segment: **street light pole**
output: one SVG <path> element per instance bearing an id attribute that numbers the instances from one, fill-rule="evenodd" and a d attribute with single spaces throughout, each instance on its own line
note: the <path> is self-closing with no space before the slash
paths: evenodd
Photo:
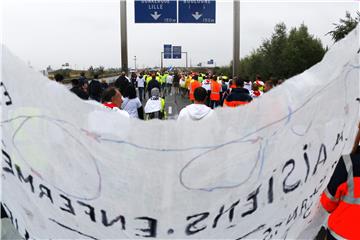
<path id="1" fill-rule="evenodd" d="M 126 6 L 126 0 L 120 0 L 120 16 L 121 36 L 121 61 L 122 71 L 128 72 L 128 55 L 127 36 L 127 25 Z"/>
<path id="2" fill-rule="evenodd" d="M 136 61 L 137 59 L 135 55 L 134 57 L 134 61 L 135 65 L 134 63 L 135 67 L 135 71 L 137 71 L 137 66 Z"/>
<path id="3" fill-rule="evenodd" d="M 240 72 L 240 56 L 239 58 L 240 50 L 240 0 L 233 0 L 233 48 L 233 76 L 238 76 Z"/>

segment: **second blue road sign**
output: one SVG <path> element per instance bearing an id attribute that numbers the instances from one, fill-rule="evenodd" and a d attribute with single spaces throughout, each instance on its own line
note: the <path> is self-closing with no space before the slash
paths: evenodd
<path id="1" fill-rule="evenodd" d="M 173 59 L 181 59 L 181 46 L 173 46 L 173 56 L 172 54 Z"/>
<path id="2" fill-rule="evenodd" d="M 214 0 L 203 0 L 193 1 L 183 0 L 179 0 L 179 23 L 216 23 L 216 1 Z"/>

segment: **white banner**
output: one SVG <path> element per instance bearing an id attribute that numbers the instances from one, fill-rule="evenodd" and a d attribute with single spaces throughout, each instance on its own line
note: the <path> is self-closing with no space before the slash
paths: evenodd
<path id="1" fill-rule="evenodd" d="M 64 86 L 44 78 L 3 48 L 2 65 L 2 198 L 5 209 L 22 236 L 39 239 L 110 239 L 154 237 L 159 238 L 267 239 L 276 238 L 298 238 L 311 222 L 318 210 L 319 196 L 326 186 L 341 154 L 349 153 L 353 143 L 358 119 L 359 104 L 356 100 L 359 96 L 359 34 L 357 29 L 346 38 L 332 47 L 321 62 L 305 72 L 288 80 L 283 84 L 246 106 L 233 109 L 216 109 L 215 118 L 198 122 L 161 121 L 155 120 L 146 122 L 125 118 L 117 113 L 79 99 Z"/>

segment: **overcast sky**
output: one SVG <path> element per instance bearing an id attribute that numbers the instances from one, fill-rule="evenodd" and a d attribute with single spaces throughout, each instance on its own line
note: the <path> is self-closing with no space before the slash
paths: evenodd
<path id="1" fill-rule="evenodd" d="M 91 65 L 95 66 L 116 67 L 121 66 L 120 53 L 120 0 L 2 0 L 2 40 L 5 45 L 18 56 L 38 70 L 45 69 L 49 64 L 55 69 L 60 67 L 64 62 L 69 62 L 72 67 L 87 68 Z M 217 65 L 228 65 L 232 58 L 232 21 L 233 17 L 232 6 L 232 1 L 217 0 L 216 11 L 216 24 L 134 24 L 134 1 L 128 0 L 127 5 L 129 66 L 134 67 L 134 56 L 137 56 L 137 67 L 152 66 L 160 66 L 160 53 L 163 49 L 163 44 L 181 45 L 183 51 L 189 52 L 189 61 L 193 65 L 213 58 Z M 270 37 L 275 25 L 280 22 L 284 22 L 288 28 L 297 27 L 302 23 L 308 26 L 310 33 L 321 39 L 324 45 L 329 47 L 333 44 L 330 37 L 324 34 L 333 29 L 333 24 L 345 16 L 347 10 L 354 16 L 359 7 L 359 1 L 343 1 L 339 2 L 319 1 L 288 1 L 241 1 L 240 14 L 241 29 L 240 38 L 241 46 L 240 57 L 243 57 L 259 46 L 263 40 Z M 185 66 L 185 58 L 180 60 L 164 61 L 164 66 Z"/>

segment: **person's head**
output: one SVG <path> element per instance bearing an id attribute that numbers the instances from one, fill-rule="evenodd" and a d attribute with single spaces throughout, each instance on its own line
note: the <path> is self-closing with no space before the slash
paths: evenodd
<path id="1" fill-rule="evenodd" d="M 197 81 L 198 79 L 198 75 L 194 75 L 192 78 L 192 79 Z"/>
<path id="2" fill-rule="evenodd" d="M 94 75 L 94 79 L 98 79 L 99 78 L 99 74 L 95 73 Z"/>
<path id="3" fill-rule="evenodd" d="M 252 85 L 252 90 L 254 91 L 258 91 L 259 90 L 259 86 L 255 84 Z"/>
<path id="4" fill-rule="evenodd" d="M 64 78 L 62 74 L 58 73 L 57 74 L 56 73 L 54 77 L 56 82 L 62 82 L 62 81 Z"/>
<path id="5" fill-rule="evenodd" d="M 117 88 L 111 87 L 104 90 L 104 92 L 102 94 L 101 101 L 102 103 L 111 102 L 116 105 L 119 109 L 122 103 L 122 96 L 120 92 Z"/>
<path id="6" fill-rule="evenodd" d="M 128 85 L 126 92 L 127 92 L 127 97 L 130 99 L 135 99 L 137 96 L 135 87 L 132 85 Z"/>
<path id="7" fill-rule="evenodd" d="M 235 82 L 234 82 L 237 88 L 243 88 L 244 86 L 244 81 L 239 77 L 238 76 L 235 80 Z"/>
<path id="8" fill-rule="evenodd" d="M 160 96 L 160 92 L 158 88 L 153 88 L 151 91 L 151 97 L 159 97 Z"/>
<path id="9" fill-rule="evenodd" d="M 87 81 L 86 80 L 84 81 L 80 81 L 79 84 L 82 90 L 84 90 L 86 93 L 88 90 L 89 85 Z"/>
<path id="10" fill-rule="evenodd" d="M 199 87 L 195 89 L 194 92 L 195 103 L 200 104 L 204 104 L 206 100 L 207 96 L 207 92 L 205 88 L 201 87 Z"/>
<path id="11" fill-rule="evenodd" d="M 218 77 L 215 75 L 213 75 L 211 79 L 215 81 L 217 81 Z"/>
<path id="12" fill-rule="evenodd" d="M 269 80 L 265 82 L 264 91 L 265 92 L 266 92 L 270 91 L 273 87 L 273 82 L 270 80 Z"/>
<path id="13" fill-rule="evenodd" d="M 260 80 L 260 82 L 262 78 L 261 77 L 259 74 L 256 74 L 256 80 Z"/>
<path id="14" fill-rule="evenodd" d="M 123 71 L 121 74 L 122 77 L 125 77 L 126 75 L 127 74 Z"/>
<path id="15" fill-rule="evenodd" d="M 81 72 L 80 75 L 81 77 L 85 77 L 85 72 Z"/>

